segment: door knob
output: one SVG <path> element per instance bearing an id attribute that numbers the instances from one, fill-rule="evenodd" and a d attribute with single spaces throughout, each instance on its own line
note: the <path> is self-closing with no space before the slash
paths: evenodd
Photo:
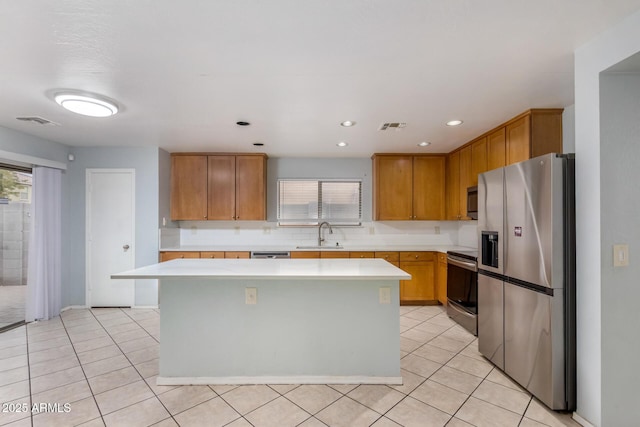
<path id="1" fill-rule="evenodd" d="M 127 244 L 126 244 L 122 246 L 124 247 L 123 248 L 125 251 L 129 249 L 131 247 Z"/>

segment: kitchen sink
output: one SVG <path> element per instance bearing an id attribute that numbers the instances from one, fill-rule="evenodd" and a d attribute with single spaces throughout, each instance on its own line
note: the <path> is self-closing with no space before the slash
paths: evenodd
<path id="1" fill-rule="evenodd" d="M 319 250 L 323 249 L 330 250 L 340 250 L 345 248 L 342 246 L 297 246 L 296 249 L 314 249 Z"/>

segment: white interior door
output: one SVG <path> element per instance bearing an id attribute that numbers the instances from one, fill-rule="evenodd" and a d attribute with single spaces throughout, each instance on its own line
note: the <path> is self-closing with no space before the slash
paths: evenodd
<path id="1" fill-rule="evenodd" d="M 87 169 L 87 213 L 86 218 L 87 234 L 87 305 L 97 307 L 134 306 L 134 280 L 115 280 L 110 278 L 111 274 L 134 269 L 135 263 L 135 248 L 134 244 L 135 228 L 135 169 Z"/>

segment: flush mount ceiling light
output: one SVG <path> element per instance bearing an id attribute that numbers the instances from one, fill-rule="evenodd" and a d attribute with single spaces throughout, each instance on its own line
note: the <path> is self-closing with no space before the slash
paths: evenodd
<path id="1" fill-rule="evenodd" d="M 113 102 L 97 95 L 79 94 L 68 92 L 60 92 L 53 97 L 55 101 L 64 108 L 78 114 L 94 117 L 109 117 L 116 114 L 119 110 L 117 105 Z"/>
<path id="2" fill-rule="evenodd" d="M 343 141 L 340 142 L 336 144 L 339 147 L 344 147 L 348 146 L 348 143 Z"/>
<path id="3" fill-rule="evenodd" d="M 432 143 L 424 141 L 417 144 L 417 145 L 421 147 L 425 147 L 430 145 Z"/>
<path id="4" fill-rule="evenodd" d="M 457 120 L 452 120 L 447 122 L 446 125 L 449 126 L 457 126 L 462 124 L 464 122 L 461 120 L 455 119 Z"/>
<path id="5" fill-rule="evenodd" d="M 235 123 L 239 126 L 249 126 L 250 124 L 250 122 L 244 121 L 239 121 Z"/>
<path id="6" fill-rule="evenodd" d="M 341 126 L 346 127 L 351 127 L 356 125 L 356 123 L 355 121 L 351 121 L 347 120 L 340 123 Z"/>

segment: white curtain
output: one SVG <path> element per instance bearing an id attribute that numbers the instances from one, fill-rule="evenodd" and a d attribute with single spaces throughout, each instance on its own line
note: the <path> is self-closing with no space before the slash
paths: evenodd
<path id="1" fill-rule="evenodd" d="M 29 321 L 50 319 L 60 314 L 61 307 L 61 204 L 62 198 L 61 191 L 61 183 L 62 175 L 61 170 L 37 166 L 33 168 L 31 222 L 28 261 L 28 279 L 25 320 Z"/>

